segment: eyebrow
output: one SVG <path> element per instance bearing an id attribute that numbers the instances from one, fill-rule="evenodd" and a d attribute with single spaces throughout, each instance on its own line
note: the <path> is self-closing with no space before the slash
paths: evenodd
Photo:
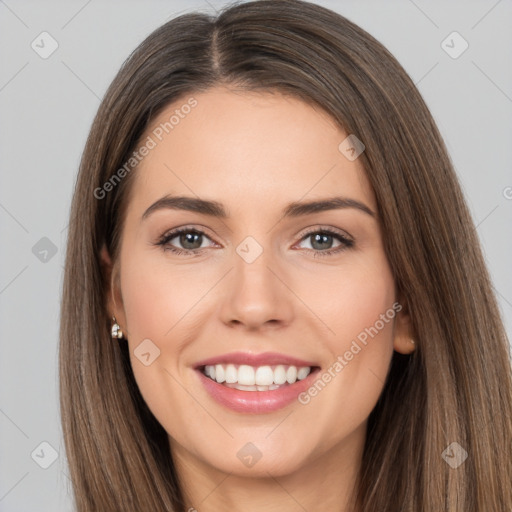
<path id="1" fill-rule="evenodd" d="M 150 216 L 153 212 L 164 209 L 182 210 L 194 212 L 222 219 L 228 219 L 229 213 L 220 202 L 185 196 L 178 196 L 166 195 L 155 202 L 143 213 L 141 221 Z M 282 212 L 282 217 L 298 217 L 330 210 L 341 209 L 356 209 L 372 217 L 376 217 L 376 214 L 368 206 L 361 202 L 350 198 L 340 197 L 331 197 L 326 199 L 303 202 L 292 202 L 285 207 Z"/>

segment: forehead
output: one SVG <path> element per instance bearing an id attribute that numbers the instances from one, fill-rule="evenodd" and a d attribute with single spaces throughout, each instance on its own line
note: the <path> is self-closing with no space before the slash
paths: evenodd
<path id="1" fill-rule="evenodd" d="M 362 201 L 375 210 L 374 196 L 359 159 L 351 161 L 340 151 L 340 145 L 349 135 L 339 128 L 331 117 L 322 110 L 296 98 L 277 93 L 238 91 L 225 88 L 215 88 L 204 92 L 184 96 L 166 107 L 152 122 L 140 141 L 150 148 L 137 167 L 132 198 L 133 207 L 141 211 L 164 194 L 183 194 L 218 200 L 227 205 L 232 204 L 233 214 L 249 209 L 255 214 L 261 214 L 263 205 L 268 212 L 275 205 L 277 210 L 282 204 L 301 199 L 313 199 L 330 195 L 342 195 Z"/>

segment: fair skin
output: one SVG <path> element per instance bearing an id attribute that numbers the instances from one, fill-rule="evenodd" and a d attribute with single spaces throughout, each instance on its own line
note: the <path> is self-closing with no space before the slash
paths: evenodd
<path id="1" fill-rule="evenodd" d="M 135 378 L 146 403 L 169 435 L 171 450 L 189 507 L 202 511 L 350 511 L 348 497 L 359 471 L 368 418 L 383 388 L 393 351 L 411 353 L 409 318 L 402 310 L 381 329 L 307 405 L 296 400 L 279 410 L 260 413 L 237 412 L 217 402 L 201 384 L 195 364 L 204 359 L 236 351 L 253 353 L 276 352 L 314 362 L 324 372 L 350 349 L 353 340 L 399 300 L 383 246 L 375 199 L 359 159 L 350 162 L 337 147 L 348 136 L 322 111 L 299 100 L 270 92 L 250 92 L 218 87 L 193 95 L 198 104 L 145 157 L 137 168 L 122 235 L 118 276 L 108 305 L 127 337 Z M 229 215 L 225 218 L 170 208 L 156 209 L 141 221 L 144 212 L 167 193 L 220 202 Z M 283 218 L 282 210 L 291 202 L 321 200 L 335 196 L 351 199 L 364 205 L 373 215 L 353 206 Z M 193 244 L 176 234 L 166 246 L 200 253 L 196 256 L 175 254 L 156 243 L 164 234 L 183 226 L 206 233 Z M 236 252 L 238 245 L 250 235 L 264 251 L 250 264 Z M 160 356 L 146 367 L 133 353 L 145 338 L 160 350 Z M 262 456 L 251 468 L 243 464 L 236 453 L 250 441 Z M 188 100 L 188 96 L 168 106 L 152 123 L 142 141 Z M 319 243 L 312 234 L 327 230 L 336 232 Z M 346 247 L 336 233 L 354 242 Z M 111 264 L 105 250 L 102 259 Z"/>

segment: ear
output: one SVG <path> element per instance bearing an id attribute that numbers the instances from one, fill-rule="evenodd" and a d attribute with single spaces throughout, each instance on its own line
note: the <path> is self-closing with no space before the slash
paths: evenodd
<path id="1" fill-rule="evenodd" d="M 395 351 L 405 355 L 410 354 L 415 351 L 416 345 L 413 343 L 414 339 L 410 314 L 407 307 L 403 306 L 401 310 L 397 312 L 395 319 L 393 347 Z M 400 304 L 404 304 L 401 301 Z"/>
<path id="2" fill-rule="evenodd" d="M 121 291 L 120 286 L 119 271 L 119 267 L 117 263 L 113 264 L 109 252 L 104 244 L 100 252 L 100 262 L 105 284 L 105 300 L 106 306 L 110 320 L 114 315 L 117 322 L 121 327 L 121 331 L 126 332 L 123 328 L 126 324 Z"/>

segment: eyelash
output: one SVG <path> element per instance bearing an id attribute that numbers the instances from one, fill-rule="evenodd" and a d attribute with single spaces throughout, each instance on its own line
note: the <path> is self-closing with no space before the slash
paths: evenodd
<path id="1" fill-rule="evenodd" d="M 321 234 L 333 236 L 341 242 L 341 244 L 338 248 L 321 251 L 312 249 L 308 249 L 308 251 L 313 251 L 313 257 L 320 257 L 333 256 L 341 252 L 354 246 L 354 241 L 351 239 L 337 232 L 330 229 L 316 228 L 305 233 L 300 240 L 301 243 L 313 234 Z M 183 233 L 190 233 L 199 234 L 209 238 L 205 232 L 191 227 L 183 227 L 164 234 L 160 238 L 154 245 L 162 246 L 164 251 L 168 250 L 177 255 L 184 255 L 199 256 L 203 253 L 204 249 L 187 250 L 174 247 L 169 245 L 169 241 Z"/>

